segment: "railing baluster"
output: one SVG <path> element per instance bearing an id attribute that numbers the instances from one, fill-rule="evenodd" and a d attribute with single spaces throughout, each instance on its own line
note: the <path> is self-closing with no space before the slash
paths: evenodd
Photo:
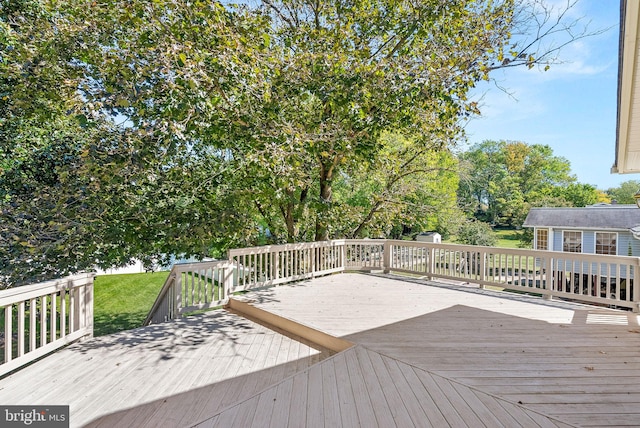
<path id="1" fill-rule="evenodd" d="M 50 329 L 49 328 L 50 334 L 50 342 L 54 342 L 56 340 L 57 322 L 57 316 L 56 293 L 50 294 L 50 315 L 49 319 Z"/>
<path id="2" fill-rule="evenodd" d="M 40 346 L 45 346 L 47 342 L 47 295 L 43 295 L 41 298 L 40 322 Z"/>
<path id="3" fill-rule="evenodd" d="M 37 314 L 36 305 L 36 300 L 37 299 L 33 298 L 29 300 L 29 350 L 30 352 L 36 350 L 37 326 L 36 318 Z"/>
<path id="4" fill-rule="evenodd" d="M 12 334 L 13 329 L 12 322 L 13 312 L 12 314 L 13 305 L 11 304 L 4 307 L 5 317 L 4 344 L 4 362 L 7 363 L 12 360 L 12 349 L 13 345 L 12 342 Z"/>
<path id="5" fill-rule="evenodd" d="M 17 357 L 22 357 L 25 352 L 25 302 L 23 301 L 18 302 L 17 319 Z"/>
<path id="6" fill-rule="evenodd" d="M 63 339 L 67 334 L 67 300 L 66 302 L 67 296 L 67 289 L 63 288 L 60 292 L 60 335 Z"/>

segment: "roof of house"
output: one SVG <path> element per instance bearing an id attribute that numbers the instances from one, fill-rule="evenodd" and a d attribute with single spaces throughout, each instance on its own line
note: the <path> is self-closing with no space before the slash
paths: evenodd
<path id="1" fill-rule="evenodd" d="M 640 173 L 640 87 L 638 83 L 640 76 L 640 31 L 640 2 L 636 1 L 621 0 L 620 38 L 619 47 L 617 132 L 614 164 L 612 168 L 612 173 Z"/>
<path id="2" fill-rule="evenodd" d="M 635 205 L 596 205 L 587 207 L 575 208 L 532 208 L 527 216 L 523 225 L 525 227 L 557 227 L 591 229 L 630 229 L 636 226 L 640 225 L 640 209 Z"/>

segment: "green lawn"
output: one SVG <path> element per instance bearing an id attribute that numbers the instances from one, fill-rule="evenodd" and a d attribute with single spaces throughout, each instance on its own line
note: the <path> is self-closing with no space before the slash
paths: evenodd
<path id="1" fill-rule="evenodd" d="M 131 274 L 103 275 L 96 277 L 94 288 L 94 335 L 99 336 L 140 327 L 144 321 L 169 273 L 170 272 L 162 272 Z"/>
<path id="2" fill-rule="evenodd" d="M 497 242 L 495 246 L 499 248 L 519 248 L 519 236 L 521 232 L 513 229 L 500 230 L 495 230 L 494 232 L 497 238 Z M 443 243 L 451 243 L 455 244 L 458 243 L 455 236 L 451 236 L 448 240 L 443 240 Z"/>
<path id="3" fill-rule="evenodd" d="M 495 247 L 504 248 L 519 248 L 518 246 L 520 242 L 519 239 L 519 235 L 521 232 L 514 230 L 496 230 L 493 232 L 497 235 L 498 241 Z"/>

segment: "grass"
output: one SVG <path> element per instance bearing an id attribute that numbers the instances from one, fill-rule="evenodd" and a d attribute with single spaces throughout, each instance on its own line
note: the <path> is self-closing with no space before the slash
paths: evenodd
<path id="1" fill-rule="evenodd" d="M 94 336 L 100 336 L 134 328 L 141 327 L 163 284 L 168 276 L 169 272 L 154 272 L 150 273 L 103 275 L 96 277 L 94 288 Z"/>
<path id="2" fill-rule="evenodd" d="M 519 240 L 519 236 L 521 232 L 514 229 L 499 229 L 494 231 L 497 240 L 495 247 L 502 248 L 516 249 L 519 248 L 520 241 Z M 443 240 L 443 243 L 447 243 L 458 244 L 456 236 L 451 236 L 449 239 Z"/>
<path id="3" fill-rule="evenodd" d="M 494 232 L 498 239 L 496 247 L 505 248 L 519 248 L 519 232 L 515 230 L 511 229 L 509 230 L 495 230 Z"/>

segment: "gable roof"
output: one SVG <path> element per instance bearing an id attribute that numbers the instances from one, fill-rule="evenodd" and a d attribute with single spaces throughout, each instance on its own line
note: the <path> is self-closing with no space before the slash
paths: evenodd
<path id="1" fill-rule="evenodd" d="M 524 227 L 549 227 L 564 228 L 599 229 L 608 229 L 625 230 L 630 229 L 640 224 L 640 209 L 635 205 L 597 205 L 588 207 L 574 208 L 532 208 L 529 212 L 523 224 Z"/>

